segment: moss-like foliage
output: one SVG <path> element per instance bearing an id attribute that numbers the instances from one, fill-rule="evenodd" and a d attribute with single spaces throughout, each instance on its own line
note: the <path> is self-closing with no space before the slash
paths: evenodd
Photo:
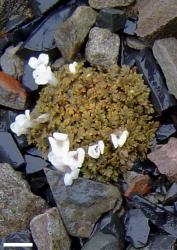
<path id="1" fill-rule="evenodd" d="M 68 65 L 63 66 L 56 74 L 59 84 L 55 87 L 49 85 L 42 89 L 39 99 L 33 113 L 34 116 L 44 113 L 50 113 L 50 119 L 48 123 L 38 125 L 30 131 L 28 138 L 29 142 L 35 144 L 45 153 L 48 149 L 48 136 L 55 132 L 68 133 L 70 141 L 70 150 L 74 150 L 81 146 L 87 151 L 88 146 L 102 139 L 105 144 L 105 152 L 97 160 L 92 158 L 87 155 L 82 168 L 82 172 L 85 177 L 99 180 L 112 181 L 117 181 L 119 174 L 130 168 L 135 160 L 144 158 L 146 154 L 158 124 L 151 119 L 154 112 L 152 105 L 149 100 L 149 89 L 144 83 L 141 75 L 137 74 L 135 70 L 130 70 L 127 66 L 121 69 L 117 66 L 113 67 L 108 73 L 91 67 L 86 68 L 80 63 L 77 74 L 71 74 L 68 69 Z M 110 140 L 110 134 L 120 129 L 127 129 L 129 132 L 129 136 L 126 142 L 122 148 L 114 149 Z"/>

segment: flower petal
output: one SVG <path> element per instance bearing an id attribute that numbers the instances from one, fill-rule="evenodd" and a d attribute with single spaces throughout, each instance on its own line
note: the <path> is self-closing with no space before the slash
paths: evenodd
<path id="1" fill-rule="evenodd" d="M 64 141 L 68 139 L 68 135 L 63 133 L 55 132 L 54 131 L 53 136 L 56 140 Z"/>
<path id="2" fill-rule="evenodd" d="M 88 147 L 88 155 L 93 158 L 96 159 L 98 159 L 100 156 L 100 150 L 98 146 L 98 144 L 95 144 Z"/>
<path id="3" fill-rule="evenodd" d="M 66 173 L 64 177 L 64 182 L 65 186 L 71 186 L 73 182 L 73 179 L 70 173 Z"/>
<path id="4" fill-rule="evenodd" d="M 101 140 L 98 141 L 98 146 L 100 150 L 100 153 L 103 154 L 104 152 L 104 142 Z"/>
<path id="5" fill-rule="evenodd" d="M 71 174 L 70 174 L 73 180 L 78 178 L 79 177 L 80 169 L 76 169 L 72 171 Z"/>
<path id="6" fill-rule="evenodd" d="M 44 53 L 40 54 L 38 58 L 38 62 L 41 64 L 48 65 L 49 61 L 49 57 L 48 54 L 42 54 Z"/>
<path id="7" fill-rule="evenodd" d="M 32 69 L 36 69 L 37 65 L 38 67 L 38 62 L 37 58 L 33 57 L 32 56 L 29 60 L 28 64 Z"/>
<path id="8" fill-rule="evenodd" d="M 39 123 L 44 123 L 48 121 L 49 119 L 49 115 L 50 114 L 46 113 L 39 116 L 39 117 L 34 120 L 37 121 Z"/>
<path id="9" fill-rule="evenodd" d="M 48 158 L 48 159 L 55 168 L 62 172 L 65 172 L 67 168 L 64 164 L 61 158 L 56 156 L 57 155 L 53 154 L 52 150 L 50 153 L 49 151 Z"/>

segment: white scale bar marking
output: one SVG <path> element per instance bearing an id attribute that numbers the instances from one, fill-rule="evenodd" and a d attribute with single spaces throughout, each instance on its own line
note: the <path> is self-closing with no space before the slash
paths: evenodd
<path id="1" fill-rule="evenodd" d="M 6 247 L 33 247 L 33 243 L 3 243 L 3 246 Z"/>

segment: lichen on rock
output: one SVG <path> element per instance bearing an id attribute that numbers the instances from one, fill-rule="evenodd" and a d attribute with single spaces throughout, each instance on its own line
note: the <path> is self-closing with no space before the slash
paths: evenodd
<path id="1" fill-rule="evenodd" d="M 57 86 L 50 86 L 44 87 L 40 93 L 40 97 L 31 115 L 37 116 L 42 113 L 50 113 L 50 120 L 44 124 L 39 124 L 30 130 L 28 137 L 28 141 L 35 144 L 43 153 L 47 152 L 49 147 L 48 138 L 55 131 L 68 134 L 69 136 L 71 150 L 75 150 L 79 147 L 84 148 L 88 153 L 88 146 L 97 142 L 102 139 L 105 145 L 104 154 L 97 159 L 93 159 L 87 155 L 81 170 L 84 177 L 98 180 L 111 181 L 117 181 L 119 174 L 130 168 L 135 160 L 145 158 L 151 141 L 154 136 L 158 124 L 152 118 L 154 111 L 153 107 L 149 100 L 149 89 L 144 83 L 141 75 L 134 70 L 126 66 L 120 68 L 116 65 L 106 72 L 100 69 L 91 67 L 84 67 L 84 63 L 79 63 L 76 75 L 69 71 L 68 65 L 64 65 L 59 71 L 55 72 L 59 83 Z M 129 135 L 124 145 L 115 149 L 111 142 L 110 134 L 118 132 L 123 130 L 127 130 Z"/>

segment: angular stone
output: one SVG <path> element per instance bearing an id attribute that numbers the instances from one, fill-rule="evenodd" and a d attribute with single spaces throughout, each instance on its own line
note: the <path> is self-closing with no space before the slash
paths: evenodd
<path id="1" fill-rule="evenodd" d="M 152 40 L 156 39 L 157 37 L 161 38 L 168 35 L 168 36 L 172 36 L 173 34 L 177 34 L 176 26 L 177 22 L 177 0 L 166 1 L 162 0 L 155 0 L 157 1 L 152 0 L 146 1 L 148 0 L 142 0 L 137 3 L 138 5 L 138 9 L 139 15 L 137 31 L 136 30 L 137 35 L 143 38 L 149 39 Z"/>
<path id="2" fill-rule="evenodd" d="M 176 54 L 177 48 L 177 39 L 173 38 L 166 38 L 164 39 L 156 40 L 153 47 L 153 53 L 161 68 L 163 72 L 166 79 L 166 83 L 169 90 L 171 94 L 173 94 L 177 99 L 177 81 L 176 83 L 177 75 L 177 52 Z"/>
<path id="3" fill-rule="evenodd" d="M 149 232 L 150 232 L 150 228 L 148 224 L 148 220 L 140 209 L 130 209 L 127 213 L 125 219 L 126 236 L 126 239 L 132 243 L 132 244 L 135 248 L 139 248 L 145 246 L 148 240 Z"/>
<path id="4" fill-rule="evenodd" d="M 33 30 L 21 49 L 18 54 L 23 58 L 27 59 L 33 55 L 38 56 L 40 52 L 45 52 L 49 54 L 50 55 L 50 59 L 55 58 L 56 58 L 58 50 L 57 51 L 56 45 L 54 39 L 54 33 L 57 28 L 71 15 L 75 8 L 75 5 L 70 2 L 72 1 L 70 1 L 66 4 L 58 8 L 47 16 L 38 26 L 34 29 Z"/>
<path id="5" fill-rule="evenodd" d="M 171 204 L 176 201 L 177 201 L 177 184 L 176 182 L 172 184 L 167 193 L 165 199 L 164 203 L 167 204 Z"/>
<path id="6" fill-rule="evenodd" d="M 127 36 L 126 41 L 127 46 L 133 49 L 137 50 L 141 50 L 145 48 L 146 46 L 146 44 L 142 41 L 137 38 L 132 37 L 128 37 Z"/>
<path id="7" fill-rule="evenodd" d="M 156 150 L 152 152 L 147 155 L 148 159 L 150 159 L 157 167 L 160 173 L 166 175 L 169 179 L 173 181 L 177 181 L 177 149 L 176 151 L 177 145 L 177 139 L 175 138 L 171 138 L 168 143 L 164 145 L 159 149 Z"/>
<path id="8" fill-rule="evenodd" d="M 169 93 L 167 88 L 166 85 L 164 77 L 158 64 L 157 64 L 155 59 L 150 49 L 148 48 L 147 48 L 143 50 L 135 57 L 136 61 L 136 67 L 137 65 L 139 71 L 143 74 L 143 77 L 146 83 L 147 83 L 151 90 L 152 101 L 157 112 L 160 114 L 164 111 L 171 107 L 172 107 L 176 106 L 176 102 Z"/>
<path id="9" fill-rule="evenodd" d="M 111 8 L 103 8 L 105 9 L 101 9 L 97 17 L 96 25 L 101 28 L 106 28 L 110 30 L 111 32 L 115 32 L 115 33 L 124 28 L 124 26 L 126 19 L 126 15 L 125 11 L 119 9 Z"/>
<path id="10" fill-rule="evenodd" d="M 56 6 L 56 3 L 57 5 L 60 1 L 61 3 L 61 0 L 30 0 L 29 3 L 31 6 L 35 14 L 40 16 L 41 15 L 42 15 L 48 11 L 52 8 Z"/>
<path id="11" fill-rule="evenodd" d="M 63 177 L 57 172 L 49 169 L 45 169 L 46 176 L 51 189 L 58 208 L 66 228 L 70 235 L 78 237 L 84 237 L 88 238 L 92 231 L 96 222 L 100 217 L 104 213 L 114 208 L 115 205 L 120 206 L 122 199 L 119 191 L 117 187 L 111 185 L 107 185 L 99 182 L 97 182 L 82 178 L 75 180 L 72 186 L 65 186 L 64 184 Z"/>
<path id="12" fill-rule="evenodd" d="M 38 249 L 39 250 L 70 250 L 71 244 L 69 237 L 66 231 L 61 218 L 57 209 L 58 208 L 50 208 L 52 209 L 48 210 L 43 214 L 37 215 L 39 216 L 34 217 L 30 223 L 30 227 L 34 241 Z"/>
<path id="13" fill-rule="evenodd" d="M 30 220 L 36 215 L 44 211 L 47 207 L 44 200 L 30 192 L 30 188 L 27 182 L 22 178 L 22 174 L 20 172 L 16 172 L 10 165 L 6 164 L 0 164 L 0 222 L 1 220 L 0 227 L 0 236 L 4 236 L 15 231 L 28 227 Z"/>
<path id="14" fill-rule="evenodd" d="M 27 93 L 26 92 L 22 87 L 19 81 L 18 81 L 14 78 L 1 71 L 0 72 L 0 104 L 4 106 L 11 107 L 9 108 L 20 110 L 24 110 L 26 106 L 27 97 Z"/>
<path id="15" fill-rule="evenodd" d="M 33 72 L 34 70 L 28 65 L 28 61 L 29 61 L 28 59 L 26 62 L 25 60 L 24 67 L 24 71 L 22 79 L 22 83 L 25 88 L 30 92 L 36 91 L 38 89 L 38 85 L 36 84 L 34 79 L 33 76 Z"/>
<path id="16" fill-rule="evenodd" d="M 107 249 L 112 250 L 124 250 L 121 248 L 119 248 L 119 244 L 117 239 L 111 234 L 105 234 L 102 232 L 98 232 L 87 242 L 81 250 L 103 250 Z"/>
<path id="17" fill-rule="evenodd" d="M 120 39 L 118 35 L 110 32 L 109 30 L 96 27 L 95 27 L 90 31 L 89 35 L 89 39 L 86 45 L 86 48 L 85 53 L 87 61 L 92 65 L 96 65 L 106 69 L 115 64 L 117 64 L 118 57 L 119 53 Z"/>
<path id="18" fill-rule="evenodd" d="M 126 182 L 128 185 L 128 187 L 125 193 L 123 194 L 127 197 L 130 197 L 133 193 L 137 193 L 141 195 L 143 195 L 148 194 L 151 190 L 151 180 L 149 176 L 147 175 L 139 174 L 135 172 L 131 171 L 127 171 L 124 175 L 124 178 Z"/>
<path id="19" fill-rule="evenodd" d="M 88 34 L 90 29 L 94 24 L 96 21 L 96 13 L 94 10 L 87 6 L 82 6 L 77 8 L 73 15 L 69 18 L 59 27 L 55 33 L 55 38 L 56 44 L 62 55 L 64 59 L 69 60 L 67 61 L 73 60 L 81 48 L 82 45 L 85 40 L 85 39 Z"/>
<path id="20" fill-rule="evenodd" d="M 24 161 L 23 157 L 16 144 L 11 134 L 7 132 L 0 132 L 0 162 L 3 163 L 8 163 L 10 164 L 16 169 L 23 166 L 24 165 Z"/>
<path id="21" fill-rule="evenodd" d="M 166 140 L 174 134 L 176 133 L 176 129 L 174 125 L 175 124 L 170 124 L 170 123 L 168 124 L 162 124 L 156 132 L 156 138 L 158 142 L 160 142 Z"/>
<path id="22" fill-rule="evenodd" d="M 114 7 L 122 7 L 127 6 L 133 3 L 136 0 L 89 0 L 89 4 L 92 8 L 99 9 Z"/>
<path id="23" fill-rule="evenodd" d="M 29 155 L 25 154 L 27 155 L 24 155 L 24 157 L 26 164 L 26 172 L 27 174 L 31 174 L 36 173 L 40 171 L 45 167 L 47 167 L 48 163 L 44 160 L 42 158 Z"/>
<path id="24" fill-rule="evenodd" d="M 16 54 L 21 45 L 21 43 L 16 46 L 17 47 L 11 46 L 5 50 L 4 54 L 1 56 L 0 60 L 0 64 L 3 71 L 9 75 L 13 76 L 14 78 L 18 79 L 22 76 L 23 72 L 23 62 Z"/>
<path id="25" fill-rule="evenodd" d="M 125 24 L 125 26 L 123 32 L 126 34 L 131 35 L 135 35 L 135 33 L 137 26 L 137 20 L 132 19 L 128 19 Z"/>
<path id="26" fill-rule="evenodd" d="M 22 229 L 24 230 L 20 230 L 16 232 L 14 232 L 2 238 L 0 238 L 0 249 L 5 249 L 3 246 L 4 243 L 33 243 L 33 241 L 30 230 L 26 229 Z M 29 247 L 22 247 L 24 248 L 20 248 L 20 250 L 29 250 Z M 15 249 L 13 247 L 9 247 L 7 248 L 6 249 L 11 250 Z M 30 248 L 33 249 L 35 248 Z"/>

